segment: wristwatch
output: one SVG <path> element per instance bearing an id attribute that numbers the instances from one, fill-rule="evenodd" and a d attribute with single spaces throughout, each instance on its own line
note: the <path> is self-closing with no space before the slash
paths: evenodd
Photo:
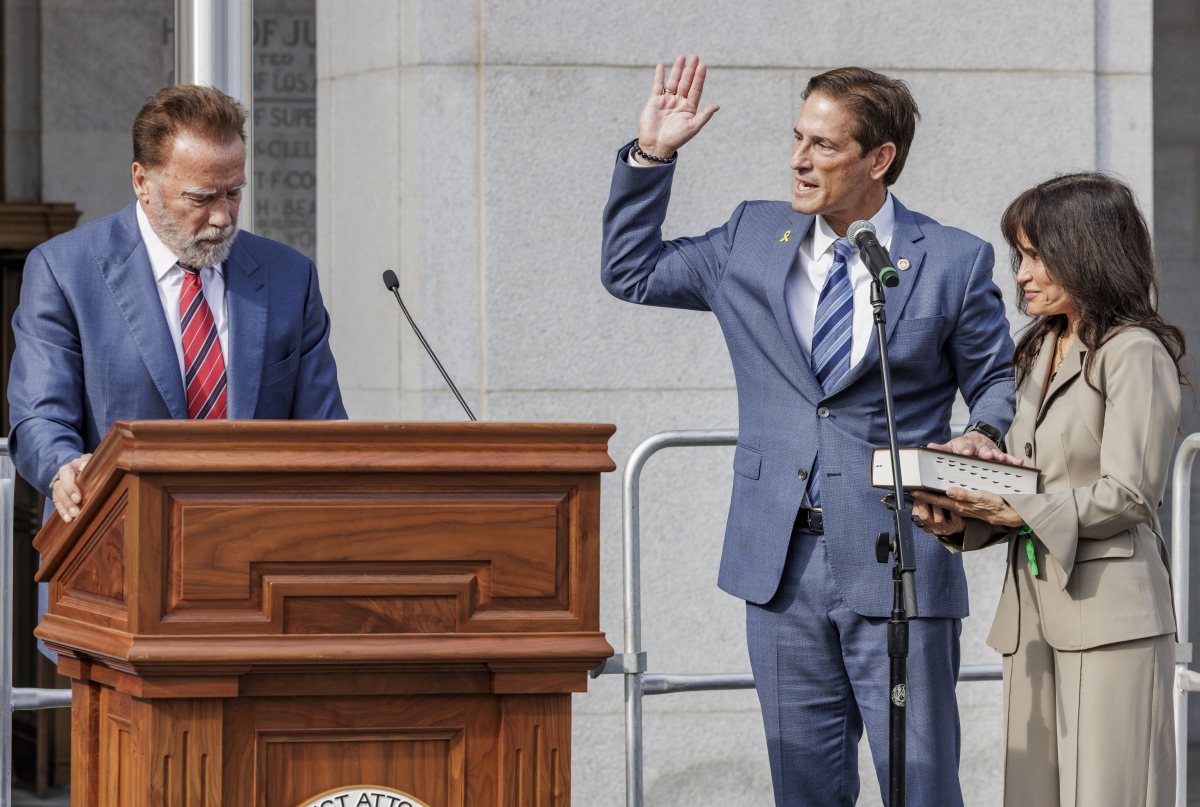
<path id="1" fill-rule="evenodd" d="M 1002 451 L 1007 452 L 1006 445 L 1000 430 L 984 421 L 979 420 L 969 424 L 963 433 L 975 431 L 980 433 L 989 439 Z"/>

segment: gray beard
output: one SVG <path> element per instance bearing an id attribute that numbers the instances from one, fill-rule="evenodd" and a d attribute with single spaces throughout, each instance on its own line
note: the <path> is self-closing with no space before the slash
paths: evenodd
<path id="1" fill-rule="evenodd" d="M 223 262 L 227 259 L 238 230 L 235 220 L 230 226 L 223 228 L 207 226 L 196 233 L 187 233 L 182 222 L 176 218 L 157 195 L 152 195 L 152 201 L 157 219 L 155 232 L 181 263 L 197 268 L 207 268 Z"/>

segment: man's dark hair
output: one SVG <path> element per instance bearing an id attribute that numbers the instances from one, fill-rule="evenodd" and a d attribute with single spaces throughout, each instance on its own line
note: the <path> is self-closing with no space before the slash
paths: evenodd
<path id="1" fill-rule="evenodd" d="M 222 145 L 238 138 L 245 142 L 246 110 L 236 100 L 215 88 L 196 85 L 173 85 L 161 90 L 148 100 L 138 113 L 132 126 L 133 160 L 149 169 L 162 167 L 168 160 L 174 137 L 185 131 Z"/>
<path id="2" fill-rule="evenodd" d="M 896 182 L 904 167 L 915 132 L 916 122 L 920 116 L 917 106 L 906 83 L 867 69 L 858 67 L 843 67 L 810 78 L 801 98 L 807 100 L 812 93 L 821 93 L 840 105 L 852 114 L 857 121 L 852 134 L 864 154 L 889 141 L 896 146 L 896 155 L 884 178 L 885 185 L 890 186 Z"/>

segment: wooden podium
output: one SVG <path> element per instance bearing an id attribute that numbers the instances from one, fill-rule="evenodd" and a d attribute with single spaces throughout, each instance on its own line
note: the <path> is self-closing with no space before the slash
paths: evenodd
<path id="1" fill-rule="evenodd" d="M 59 671 L 73 680 L 72 804 L 76 807 L 294 807 L 323 792 L 361 784 L 394 788 L 435 807 L 566 807 L 570 799 L 571 692 L 586 691 L 587 672 L 613 653 L 599 628 L 599 472 L 615 470 L 606 445 L 615 428 L 607 425 L 149 421 L 115 424 L 82 476 L 86 504 L 74 523 L 52 517 L 34 541 L 44 560 L 38 579 L 50 583 L 50 606 L 36 634 L 59 653 Z"/>

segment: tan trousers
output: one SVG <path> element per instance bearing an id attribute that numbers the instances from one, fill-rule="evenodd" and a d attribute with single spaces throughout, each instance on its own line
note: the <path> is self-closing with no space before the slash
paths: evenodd
<path id="1" fill-rule="evenodd" d="M 1175 802 L 1175 758 L 1172 696 L 1174 636 L 1166 635 L 1108 645 L 1080 652 L 1054 650 L 1047 642 L 1042 630 L 1038 599 L 1033 589 L 1024 540 L 1013 546 L 1020 600 L 1020 637 L 1017 651 L 1003 658 L 1006 748 L 1004 805 L 1008 807 L 1171 807 Z M 1035 540 L 1035 556 L 1042 581 L 1048 571 L 1044 549 Z"/>

